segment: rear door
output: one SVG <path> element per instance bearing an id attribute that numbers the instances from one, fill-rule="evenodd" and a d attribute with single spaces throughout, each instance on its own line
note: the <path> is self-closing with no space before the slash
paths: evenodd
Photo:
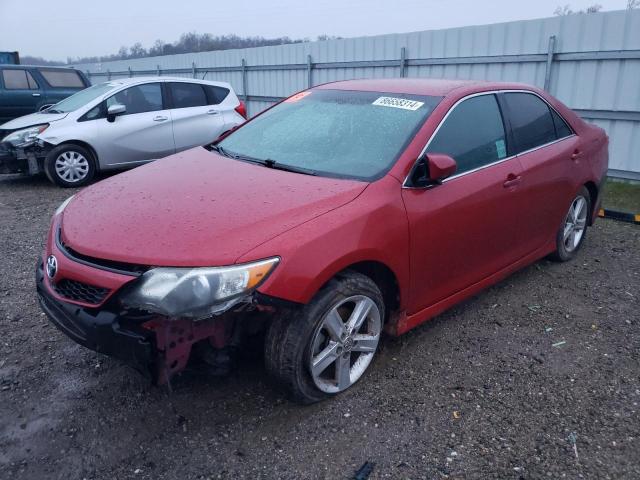
<path id="1" fill-rule="evenodd" d="M 0 86 L 2 89 L 2 98 L 0 98 L 0 122 L 3 123 L 12 119 L 26 115 L 37 111 L 40 105 L 44 104 L 44 90 L 29 71 L 25 68 L 2 68 L 0 71 Z"/>
<path id="2" fill-rule="evenodd" d="M 133 162 L 142 162 L 160 158 L 175 152 L 171 120 L 171 111 L 166 108 L 162 92 L 162 84 L 157 82 L 132 86 L 114 94 L 105 100 L 104 113 L 110 105 L 121 104 L 126 107 L 126 112 L 118 116 L 111 123 L 105 115 L 97 120 L 98 135 L 95 146 L 101 166 L 124 166 Z"/>
<path id="3" fill-rule="evenodd" d="M 54 104 L 75 93 L 85 88 L 85 83 L 78 71 L 70 69 L 37 68 L 37 72 L 43 79 L 47 86 L 45 103 L 50 104 Z"/>
<path id="4" fill-rule="evenodd" d="M 495 94 L 483 94 L 465 99 L 452 108 L 427 146 L 426 152 L 448 154 L 456 160 L 458 168 L 456 174 L 439 185 L 425 189 L 403 189 L 403 197 L 409 218 L 411 277 L 410 313 L 415 313 L 448 297 L 478 282 L 517 261 L 524 253 L 524 247 L 517 242 L 519 228 L 527 221 L 522 212 L 526 200 L 522 195 L 519 186 L 522 170 L 519 160 L 509 154 L 507 132 Z"/>
<path id="5" fill-rule="evenodd" d="M 557 231 L 567 211 L 574 194 L 573 170 L 577 167 L 580 158 L 573 160 L 572 156 L 578 147 L 578 138 L 558 113 L 536 94 L 529 92 L 506 92 L 499 95 L 513 133 L 513 148 L 523 167 L 522 183 L 521 188 L 524 194 L 529 199 L 525 213 L 528 221 L 523 224 L 519 234 L 519 242 L 528 245 L 528 251 L 534 251 L 554 239 Z"/>
<path id="6" fill-rule="evenodd" d="M 222 110 L 216 105 L 217 98 L 214 92 L 209 90 L 207 85 L 188 82 L 169 82 L 168 87 L 171 99 L 174 137 L 177 151 L 181 151 L 190 148 L 207 144 L 213 141 L 221 134 L 225 124 Z"/>

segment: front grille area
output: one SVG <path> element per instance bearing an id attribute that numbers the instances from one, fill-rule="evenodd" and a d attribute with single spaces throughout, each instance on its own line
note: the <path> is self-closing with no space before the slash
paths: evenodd
<path id="1" fill-rule="evenodd" d="M 110 290 L 76 281 L 74 280 L 64 279 L 52 285 L 56 293 L 61 296 L 72 300 L 96 305 L 102 302 L 110 292 Z"/>
<path id="2" fill-rule="evenodd" d="M 66 245 L 62 239 L 61 228 L 58 228 L 56 234 L 56 242 L 57 246 L 65 255 L 73 260 L 83 264 L 125 275 L 138 276 L 146 272 L 150 268 L 146 266 L 121 262 L 114 261 L 87 256 L 75 251 L 67 245 Z"/>

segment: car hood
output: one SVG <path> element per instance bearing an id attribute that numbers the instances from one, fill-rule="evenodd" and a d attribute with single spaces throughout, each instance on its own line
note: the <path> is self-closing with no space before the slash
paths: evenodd
<path id="1" fill-rule="evenodd" d="M 311 176 L 277 170 L 224 157 L 200 147 L 152 163 L 102 181 L 76 195 L 64 211 L 62 221 L 62 238 L 66 245 L 82 255 L 121 262 L 153 266 L 212 266 L 233 264 L 240 257 L 262 243 L 286 231 L 351 201 L 367 187 L 366 183 L 350 180 Z"/>
<path id="2" fill-rule="evenodd" d="M 15 130 L 25 128 L 36 125 L 58 121 L 66 117 L 68 113 L 55 114 L 47 113 L 41 113 L 37 112 L 14 119 L 1 125 L 0 124 L 0 129 L 7 130 Z"/>

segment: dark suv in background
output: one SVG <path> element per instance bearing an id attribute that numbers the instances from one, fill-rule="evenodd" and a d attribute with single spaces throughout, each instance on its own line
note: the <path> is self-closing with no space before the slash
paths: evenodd
<path id="1" fill-rule="evenodd" d="M 32 66 L 21 65 L 0 65 L 0 124 L 21 116 L 36 112 L 44 106 L 54 104 L 84 88 L 90 86 L 90 81 L 82 72 L 68 67 Z"/>

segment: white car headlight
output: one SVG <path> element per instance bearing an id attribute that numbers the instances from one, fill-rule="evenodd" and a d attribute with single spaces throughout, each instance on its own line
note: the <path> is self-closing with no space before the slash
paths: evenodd
<path id="1" fill-rule="evenodd" d="M 123 305 L 133 308 L 137 308 L 171 317 L 185 317 L 200 319 L 226 311 L 241 300 L 244 296 L 252 291 L 264 281 L 279 262 L 279 258 L 276 257 L 252 263 L 227 267 L 183 268 L 175 268 L 161 267 L 152 269 L 146 272 L 142 276 L 122 298 Z"/>
<path id="2" fill-rule="evenodd" d="M 49 124 L 42 124 L 15 131 L 11 133 L 2 139 L 2 142 L 7 142 L 11 143 L 14 147 L 25 147 L 31 145 L 36 142 L 36 137 L 46 129 L 48 128 Z"/>
<path id="3" fill-rule="evenodd" d="M 54 214 L 54 216 L 57 216 L 62 213 L 67 206 L 73 198 L 74 198 L 75 194 L 66 199 L 56 210 Z"/>

